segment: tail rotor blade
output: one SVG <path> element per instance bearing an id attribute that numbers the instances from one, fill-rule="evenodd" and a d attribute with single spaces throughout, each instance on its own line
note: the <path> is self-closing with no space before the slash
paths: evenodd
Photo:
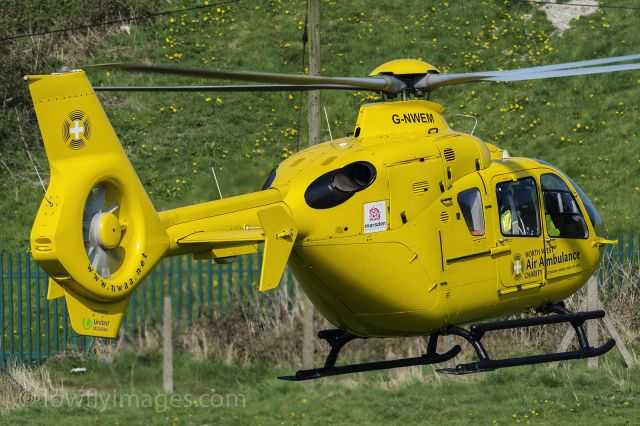
<path id="1" fill-rule="evenodd" d="M 91 208 L 94 215 L 100 212 L 104 204 L 106 196 L 106 188 L 103 185 L 97 186 L 93 195 L 94 196 Z"/>
<path id="2" fill-rule="evenodd" d="M 93 268 L 103 277 L 107 278 L 110 276 L 109 265 L 109 257 L 106 251 L 99 247 L 95 247 L 96 251 L 96 254 L 92 263 Z"/>
<path id="3" fill-rule="evenodd" d="M 123 258 L 118 251 L 118 247 L 114 249 L 106 250 L 108 257 L 109 272 L 110 274 L 114 272 L 119 269 L 122 263 L 123 259 Z"/>
<path id="4" fill-rule="evenodd" d="M 94 259 L 96 254 L 96 250 L 94 246 L 89 244 L 87 248 L 87 244 L 85 244 L 85 248 L 87 249 L 87 254 L 90 261 L 91 262 L 93 262 Z"/>

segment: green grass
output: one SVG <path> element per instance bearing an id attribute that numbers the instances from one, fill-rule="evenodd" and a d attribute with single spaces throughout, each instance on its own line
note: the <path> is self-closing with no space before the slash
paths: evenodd
<path id="1" fill-rule="evenodd" d="M 109 364 L 92 361 L 57 360 L 48 363 L 53 383 L 63 384 L 69 394 L 97 395 L 89 389 L 95 389 L 102 399 L 91 397 L 73 399 L 71 404 L 60 404 L 61 399 L 52 399 L 46 404 L 41 400 L 28 407 L 9 410 L 3 414 L 3 422 L 14 424 L 206 424 L 413 424 L 481 425 L 529 423 L 534 424 L 637 424 L 640 420 L 638 385 L 640 368 L 624 369 L 615 353 L 600 359 L 600 369 L 588 371 L 585 361 L 573 361 L 553 370 L 546 366 L 521 367 L 462 377 L 437 375 L 431 367 L 423 367 L 421 378 L 405 369 L 322 379 L 309 384 L 280 381 L 274 377 L 289 371 L 264 365 L 228 366 L 214 359 L 200 360 L 179 356 L 175 364 L 176 403 L 167 402 L 161 390 L 162 377 L 159 356 L 122 355 Z M 217 407 L 204 407 L 192 401 L 201 401 L 202 394 Z M 69 369 L 80 366 L 87 367 L 87 374 L 70 374 Z M 142 407 L 143 402 L 145 397 L 154 402 Z"/>
<path id="2" fill-rule="evenodd" d="M 601 9 L 591 16 L 572 22 L 573 28 L 559 36 L 537 5 L 485 0 L 469 5 L 464 2 L 418 1 L 403 2 L 401 7 L 365 0 L 348 2 L 322 1 L 322 74 L 363 76 L 384 61 L 402 57 L 422 58 L 447 72 L 505 69 L 635 53 L 640 41 L 636 15 L 620 9 Z M 544 159 L 564 168 L 595 202 L 612 233 L 636 231 L 640 213 L 640 151 L 635 147 L 639 131 L 637 123 L 640 74 L 634 71 L 614 74 L 506 84 L 476 84 L 443 89 L 433 94 L 433 99 L 447 106 L 446 117 L 454 128 L 469 132 L 473 122 L 455 115 L 461 113 L 478 115 L 477 137 L 507 149 L 512 154 Z M 225 196 L 258 189 L 270 169 L 291 152 L 306 145 L 306 95 L 298 93 L 234 94 L 118 94 L 100 95 L 124 146 L 158 209 L 218 198 L 210 168 L 215 166 Z M 78 37 L 84 43 L 82 51 L 60 44 L 54 60 L 23 63 L 23 71 L 51 72 L 54 63 L 78 66 L 88 62 L 143 61 L 225 69 L 239 69 L 299 73 L 302 68 L 302 26 L 306 1 L 243 2 L 171 15 L 132 25 L 130 33 L 113 28 L 103 37 Z M 28 103 L 5 110 L 0 125 L 0 157 L 8 167 L 0 166 L 0 212 L 10 220 L 0 231 L 3 249 L 26 249 L 29 230 L 43 192 L 20 139 L 16 111 L 20 116 L 25 141 L 46 179 L 48 169 Z M 359 104 L 367 99 L 367 93 L 324 92 L 321 99 L 328 112 L 334 136 L 352 131 Z M 93 84 L 185 83 L 174 77 L 142 77 L 103 71 L 90 71 Z M 179 7 L 182 1 L 163 1 L 163 10 Z M 27 49 L 32 42 L 27 38 L 14 47 Z"/>

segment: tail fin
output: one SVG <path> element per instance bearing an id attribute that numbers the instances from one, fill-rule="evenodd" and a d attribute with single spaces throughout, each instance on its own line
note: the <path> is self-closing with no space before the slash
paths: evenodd
<path id="1" fill-rule="evenodd" d="M 169 244 L 167 233 L 125 153 L 84 72 L 78 71 L 69 73 L 26 77 L 33 101 L 50 167 L 50 182 L 34 223 L 31 234 L 31 245 L 33 256 L 52 278 L 50 297 L 66 296 L 72 327 L 78 334 L 115 338 L 132 291 L 166 252 Z"/>

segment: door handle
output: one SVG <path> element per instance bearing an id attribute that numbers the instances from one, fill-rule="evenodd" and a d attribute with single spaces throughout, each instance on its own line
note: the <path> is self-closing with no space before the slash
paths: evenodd
<path id="1" fill-rule="evenodd" d="M 546 243 L 551 247 L 556 247 L 556 239 L 551 237 L 546 237 L 548 238 L 545 238 Z"/>
<path id="2" fill-rule="evenodd" d="M 506 253 L 510 253 L 511 251 L 511 247 L 509 246 L 498 246 L 490 249 L 490 255 L 492 256 L 501 254 Z"/>

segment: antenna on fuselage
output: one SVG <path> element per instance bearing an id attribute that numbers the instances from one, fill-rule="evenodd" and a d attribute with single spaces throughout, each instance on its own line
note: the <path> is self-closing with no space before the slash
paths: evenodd
<path id="1" fill-rule="evenodd" d="M 211 166 L 212 173 L 218 190 L 219 191 L 220 199 L 223 199 L 223 195 L 222 195 L 218 180 L 215 171 L 214 166 Z"/>
<path id="2" fill-rule="evenodd" d="M 474 135 L 473 134 L 477 126 L 478 121 L 476 116 L 472 115 L 464 114 L 455 114 L 466 118 L 473 118 L 475 121 L 475 123 L 470 135 Z"/>
<path id="3" fill-rule="evenodd" d="M 329 119 L 328 121 L 328 116 L 326 107 L 323 107 L 327 124 L 329 133 L 330 135 L 330 140 L 333 140 L 330 124 Z"/>

